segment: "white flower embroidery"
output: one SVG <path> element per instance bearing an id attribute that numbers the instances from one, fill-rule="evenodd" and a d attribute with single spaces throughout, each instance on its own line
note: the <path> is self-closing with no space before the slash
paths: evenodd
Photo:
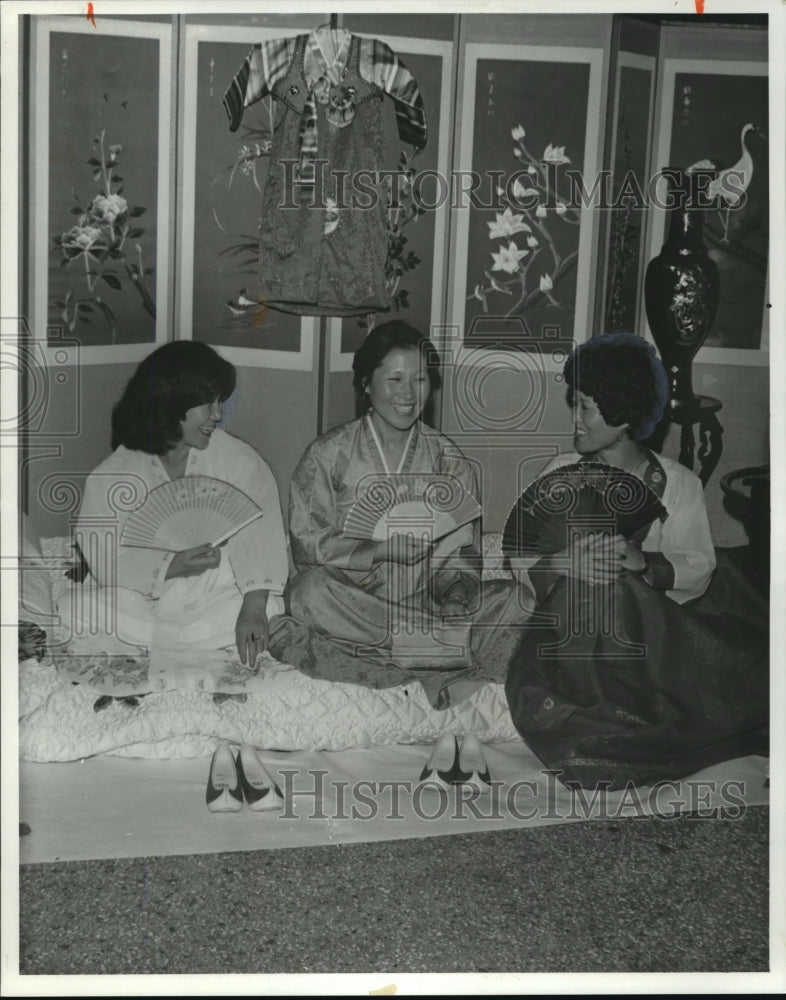
<path id="1" fill-rule="evenodd" d="M 505 237 L 509 237 L 519 232 L 531 232 L 531 227 L 523 222 L 523 215 L 514 213 L 509 206 L 501 213 L 496 213 L 496 220 L 493 222 L 488 222 L 490 239 Z"/>
<path id="2" fill-rule="evenodd" d="M 515 242 L 511 240 L 507 247 L 501 246 L 499 252 L 490 254 L 494 261 L 492 266 L 492 270 L 502 270 L 510 273 L 514 273 L 519 270 L 519 260 L 526 255 L 529 251 L 525 249 L 520 250 Z"/>

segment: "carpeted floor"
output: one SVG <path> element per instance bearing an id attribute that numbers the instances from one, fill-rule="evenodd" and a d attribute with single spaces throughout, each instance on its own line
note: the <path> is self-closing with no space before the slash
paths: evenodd
<path id="1" fill-rule="evenodd" d="M 406 973 L 653 972 L 766 972 L 768 968 L 768 807 L 751 807 L 737 820 L 690 815 L 573 823 L 547 828 L 453 835 L 426 839 L 190 856 L 22 865 L 20 876 L 20 974 L 250 974 L 379 973 L 365 990 L 384 987 Z"/>

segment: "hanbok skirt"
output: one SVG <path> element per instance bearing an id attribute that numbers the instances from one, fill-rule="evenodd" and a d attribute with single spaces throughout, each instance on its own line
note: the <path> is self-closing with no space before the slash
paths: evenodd
<path id="1" fill-rule="evenodd" d="M 765 595 L 750 582 L 726 553 L 722 552 L 712 582 L 702 599 L 680 606 L 635 575 L 627 575 L 611 586 L 593 586 L 562 578 L 538 608 L 509 665 L 505 690 L 514 724 L 531 750 L 567 785 L 615 789 L 686 776 L 721 761 L 747 755 L 768 753 L 768 607 Z"/>

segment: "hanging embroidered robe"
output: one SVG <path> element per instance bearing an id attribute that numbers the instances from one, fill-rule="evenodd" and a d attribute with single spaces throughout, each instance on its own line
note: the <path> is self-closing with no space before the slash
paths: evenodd
<path id="1" fill-rule="evenodd" d="M 388 243 L 386 220 L 388 193 L 378 174 L 384 169 L 385 131 L 381 105 L 385 94 L 394 101 L 399 138 L 419 149 L 425 145 L 427 132 L 423 103 L 417 83 L 392 49 L 380 40 L 355 36 L 344 30 L 319 30 L 254 46 L 222 99 L 233 131 L 238 129 L 245 109 L 266 96 L 274 97 L 276 115 L 272 148 L 260 222 L 259 297 L 270 307 L 298 314 L 348 316 L 390 310 L 390 297 L 385 278 Z"/>

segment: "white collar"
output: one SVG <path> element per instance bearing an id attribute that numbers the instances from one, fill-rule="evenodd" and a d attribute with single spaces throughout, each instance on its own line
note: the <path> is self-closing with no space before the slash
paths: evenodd
<path id="1" fill-rule="evenodd" d="M 347 63 L 352 35 L 347 29 L 340 28 L 332 29 L 327 26 L 321 26 L 313 31 L 307 39 L 303 70 L 306 81 L 313 86 L 323 76 L 334 86 L 339 83 Z"/>
<path id="2" fill-rule="evenodd" d="M 367 422 L 369 427 L 381 459 L 385 471 L 388 475 L 392 472 L 389 467 L 378 435 L 371 418 L 371 414 L 367 414 Z M 398 466 L 396 470 L 396 475 L 401 472 L 409 450 L 417 421 L 410 429 Z"/>

